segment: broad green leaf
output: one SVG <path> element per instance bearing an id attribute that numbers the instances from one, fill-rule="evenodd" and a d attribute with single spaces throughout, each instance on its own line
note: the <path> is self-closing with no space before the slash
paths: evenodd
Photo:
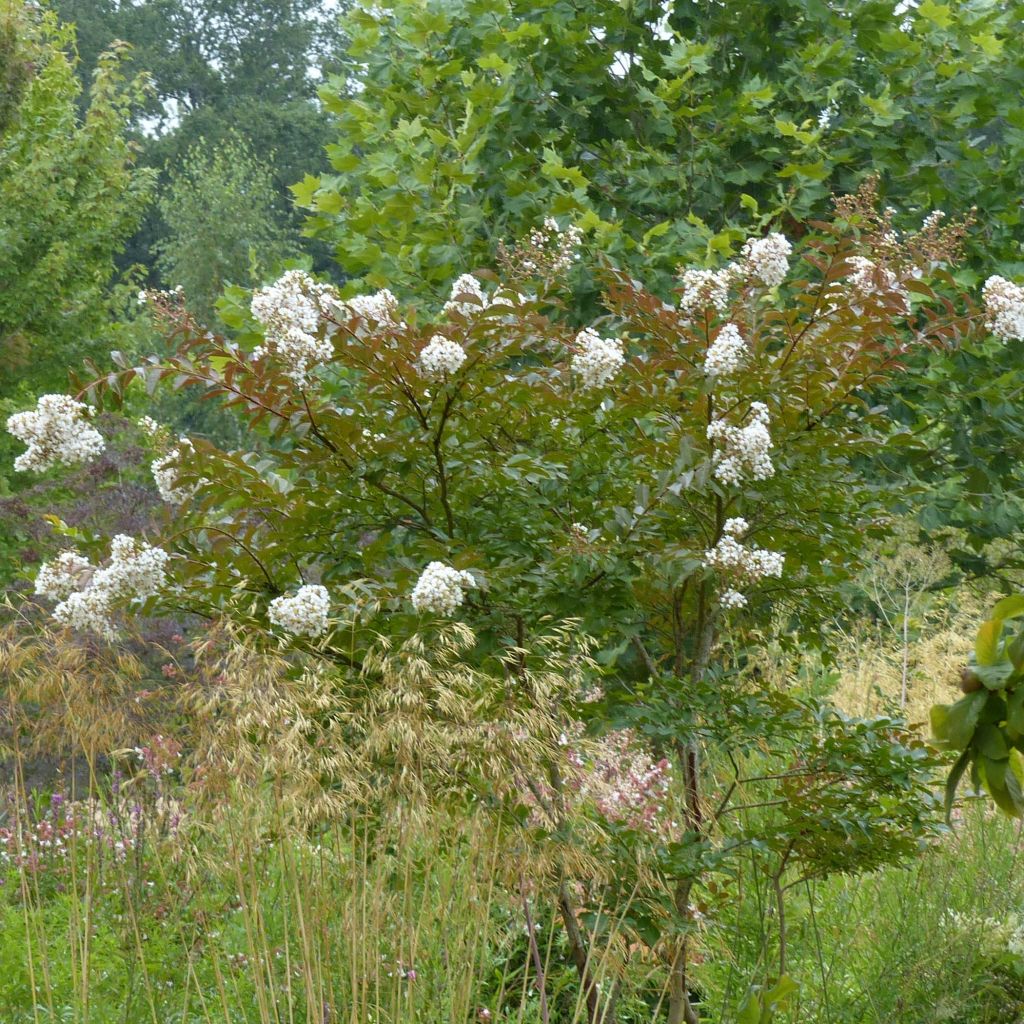
<path id="1" fill-rule="evenodd" d="M 981 712 L 988 698 L 986 691 L 980 690 L 962 698 L 952 705 L 936 705 L 931 710 L 931 723 L 933 734 L 940 743 L 948 749 L 960 750 L 967 746 L 974 735 Z"/>
<path id="2" fill-rule="evenodd" d="M 1012 595 L 998 601 L 993 608 L 992 613 L 992 619 L 996 620 L 1000 619 L 1004 620 L 1008 619 L 1012 619 L 1024 614 L 1024 595 Z"/>
<path id="3" fill-rule="evenodd" d="M 932 0 L 923 0 L 916 9 L 916 13 L 941 28 L 949 28 L 953 23 L 953 16 L 951 12 L 950 5 L 937 3 Z"/>
<path id="4" fill-rule="evenodd" d="M 997 656 L 999 639 L 1003 625 L 1002 620 L 994 619 L 985 622 L 979 627 L 974 648 L 975 656 L 978 664 L 983 666 L 993 664 Z"/>

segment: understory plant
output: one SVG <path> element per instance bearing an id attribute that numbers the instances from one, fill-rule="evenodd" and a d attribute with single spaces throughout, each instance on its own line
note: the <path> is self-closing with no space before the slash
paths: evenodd
<path id="1" fill-rule="evenodd" d="M 222 310 L 235 336 L 213 335 L 174 296 L 150 295 L 154 314 L 178 342 L 173 357 L 91 369 L 74 396 L 46 396 L 7 426 L 27 447 L 18 464 L 32 472 L 88 460 L 104 447 L 90 410 L 115 406 L 141 389 L 190 388 L 245 417 L 251 444 L 228 452 L 199 437 L 175 439 L 151 421 L 154 478 L 169 511 L 159 536 L 83 540 L 41 568 L 34 587 L 61 624 L 115 641 L 126 612 L 175 611 L 226 621 L 251 649 L 281 655 L 280 674 L 309 697 L 305 713 L 251 721 L 271 741 L 287 728 L 308 774 L 329 793 L 354 774 L 371 790 L 397 777 L 470 793 L 523 822 L 522 842 L 544 852 L 546 898 L 561 917 L 590 1022 L 614 1018 L 619 985 L 598 985 L 592 949 L 603 941 L 602 968 L 642 955 L 663 965 L 668 1021 L 698 1020 L 689 961 L 735 880 L 735 857 L 752 857 L 773 898 L 775 950 L 764 950 L 736 1019 L 768 1022 L 793 994 L 786 961 L 786 893 L 807 880 L 860 872 L 913 855 L 937 828 L 927 786 L 935 763 L 927 747 L 895 719 L 849 720 L 823 702 L 742 673 L 744 636 L 788 616 L 810 635 L 838 607 L 838 584 L 858 568 L 864 537 L 887 532 L 886 497 L 865 469 L 879 453 L 914 445 L 868 397 L 898 380 L 912 354 L 1004 328 L 1005 287 L 987 287 L 984 314 L 958 294 L 948 271 L 967 227 L 933 212 L 916 233 L 901 237 L 871 184 L 837 204 L 833 220 L 806 225 L 797 250 L 781 234 L 749 239 L 727 264 L 680 268 L 675 289 L 656 294 L 605 260 L 602 316 L 585 327 L 571 323 L 567 285 L 581 236 L 549 220 L 501 256 L 498 267 L 458 278 L 443 309 L 400 300 L 388 290 L 347 298 L 298 269 Z M 240 716 L 225 678 L 226 720 Z"/>

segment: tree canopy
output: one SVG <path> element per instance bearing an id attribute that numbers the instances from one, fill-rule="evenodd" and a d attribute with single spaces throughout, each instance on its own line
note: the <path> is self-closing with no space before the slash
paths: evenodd
<path id="1" fill-rule="evenodd" d="M 136 149 L 125 134 L 133 106 L 142 97 L 140 82 L 126 78 L 121 48 L 100 55 L 96 72 L 80 113 L 81 88 L 73 64 L 74 31 L 58 25 L 53 13 L 38 14 L 19 3 L 5 0 L 0 9 L 0 39 L 5 51 L 5 102 L 0 123 L 0 360 L 5 371 L 0 396 L 9 395 L 18 382 L 25 387 L 55 384 L 70 365 L 99 340 L 98 334 L 109 316 L 108 288 L 115 270 L 116 257 L 135 228 L 151 192 L 153 175 L 135 166 Z"/>

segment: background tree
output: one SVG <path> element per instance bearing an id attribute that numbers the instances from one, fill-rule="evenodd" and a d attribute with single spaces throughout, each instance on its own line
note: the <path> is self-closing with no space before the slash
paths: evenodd
<path id="1" fill-rule="evenodd" d="M 135 105 L 143 95 L 139 81 L 125 78 L 122 50 L 102 54 L 81 116 L 78 105 L 82 92 L 69 52 L 74 46 L 73 29 L 57 25 L 56 18 L 13 0 L 0 3 L 0 39 L 6 52 L 4 105 L 0 134 L 0 359 L 3 370 L 0 399 L 35 389 L 59 387 L 67 367 L 102 343 L 101 331 L 110 318 L 110 288 L 118 252 L 135 229 L 152 189 L 152 174 L 135 167 L 136 150 L 125 134 Z"/>
<path id="2" fill-rule="evenodd" d="M 336 6 L 325 0 L 147 0 L 137 3 L 115 0 L 55 0 L 54 6 L 61 18 L 79 26 L 83 76 L 88 76 L 98 53 L 115 38 L 130 42 L 133 68 L 150 76 L 154 87 L 148 105 L 135 118 L 145 164 L 160 170 L 164 184 L 182 169 L 199 140 L 210 146 L 227 145 L 237 137 L 266 164 L 278 197 L 272 207 L 277 230 L 297 234 L 301 219 L 292 209 L 288 187 L 310 170 L 325 167 L 324 147 L 331 139 L 328 118 L 315 96 L 322 70 L 337 68 L 340 36 Z M 123 257 L 124 263 L 140 263 L 150 269 L 152 283 L 161 284 L 156 255 L 171 228 L 155 207 Z"/>
<path id="3" fill-rule="evenodd" d="M 212 318 L 214 304 L 229 283 L 246 286 L 257 283 L 275 264 L 294 254 L 295 237 L 282 226 L 281 197 L 273 182 L 271 165 L 261 162 L 241 139 L 228 138 L 221 142 L 197 144 L 170 173 L 168 182 L 159 199 L 159 208 L 167 228 L 167 236 L 157 241 L 158 266 L 169 288 L 182 287 L 190 308 L 207 321 Z"/>
<path id="4" fill-rule="evenodd" d="M 1017 229 L 1021 215 L 1011 168 L 1021 160 L 1020 114 L 1015 98 L 1024 82 L 1024 59 L 1011 44 L 1023 5 L 974 2 L 952 6 L 923 2 L 899 21 L 888 1 L 822 4 L 809 0 L 775 0 L 755 6 L 725 2 L 547 4 L 493 0 L 420 4 L 400 1 L 372 11 L 354 10 L 345 21 L 360 88 L 352 90 L 346 77 L 331 78 L 323 96 L 339 117 L 338 145 L 330 151 L 336 174 L 308 180 L 299 195 L 321 215 L 314 225 L 335 242 L 341 264 L 375 285 L 403 286 L 420 275 L 439 284 L 477 262 L 488 263 L 502 238 L 519 237 L 548 213 L 566 215 L 632 264 L 668 274 L 682 251 L 728 252 L 750 221 L 821 216 L 832 193 L 851 192 L 868 171 L 879 173 L 886 198 L 903 211 L 985 208 L 985 225 L 972 245 L 1003 271 L 1023 259 Z"/>

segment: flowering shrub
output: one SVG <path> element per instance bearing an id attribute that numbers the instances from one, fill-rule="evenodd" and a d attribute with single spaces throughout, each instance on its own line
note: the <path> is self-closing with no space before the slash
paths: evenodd
<path id="1" fill-rule="evenodd" d="M 295 270 L 251 299 L 224 305 L 235 340 L 211 335 L 175 306 L 162 311 L 181 343 L 177 356 L 96 375 L 77 396 L 101 406 L 120 400 L 133 383 L 199 388 L 247 418 L 253 450 L 225 452 L 196 437 L 178 447 L 173 487 L 191 493 L 168 522 L 162 549 L 118 537 L 109 566 L 96 570 L 56 608 L 62 621 L 110 635 L 112 609 L 133 603 L 226 616 L 258 642 L 274 631 L 339 674 L 339 686 L 371 689 L 381 635 L 400 640 L 439 629 L 423 616 L 458 616 L 476 636 L 458 655 L 500 690 L 526 670 L 527 651 L 558 621 L 596 639 L 607 676 L 605 697 L 587 715 L 629 719 L 638 742 L 671 751 L 687 850 L 662 876 L 674 896 L 658 927 L 668 939 L 673 1021 L 685 1015 L 685 938 L 691 889 L 714 859 L 713 821 L 697 748 L 713 738 L 731 751 L 730 731 L 705 731 L 694 696 L 711 672 L 722 671 L 718 638 L 789 609 L 811 630 L 838 598 L 835 584 L 856 566 L 864 533 L 885 529 L 879 496 L 857 465 L 894 441 L 890 418 L 866 400 L 871 389 L 897 378 L 910 355 L 930 347 L 954 346 L 982 330 L 968 302 L 963 312 L 932 286 L 952 284 L 941 264 L 955 258 L 965 227 L 932 215 L 917 233 L 900 238 L 868 190 L 839 202 L 833 223 L 813 226 L 796 250 L 780 235 L 749 239 L 733 262 L 720 267 L 683 267 L 675 291 L 656 295 L 611 265 L 605 268 L 604 315 L 581 330 L 561 316 L 577 234 L 548 225 L 518 248 L 504 251 L 498 271 L 457 279 L 443 309 L 402 304 L 388 291 L 348 299 Z M 821 752 L 808 787 L 793 790 L 794 813 L 820 799 L 822 814 L 839 814 L 834 788 L 856 779 L 858 761 L 877 760 L 879 777 L 898 765 L 924 763 L 895 727 L 861 728 L 821 714 L 807 727 Z M 815 857 L 821 871 L 853 869 L 835 850 L 846 826 L 838 824 Z M 769 849 L 783 871 L 797 854 L 795 815 Z M 917 766 L 892 786 L 908 800 L 919 793 Z M 912 837 L 926 827 L 909 809 L 902 821 Z M 879 842 L 888 856 L 906 856 L 907 844 Z M 717 798 L 728 803 L 737 785 L 724 784 Z M 874 835 L 868 813 L 858 826 Z"/>

